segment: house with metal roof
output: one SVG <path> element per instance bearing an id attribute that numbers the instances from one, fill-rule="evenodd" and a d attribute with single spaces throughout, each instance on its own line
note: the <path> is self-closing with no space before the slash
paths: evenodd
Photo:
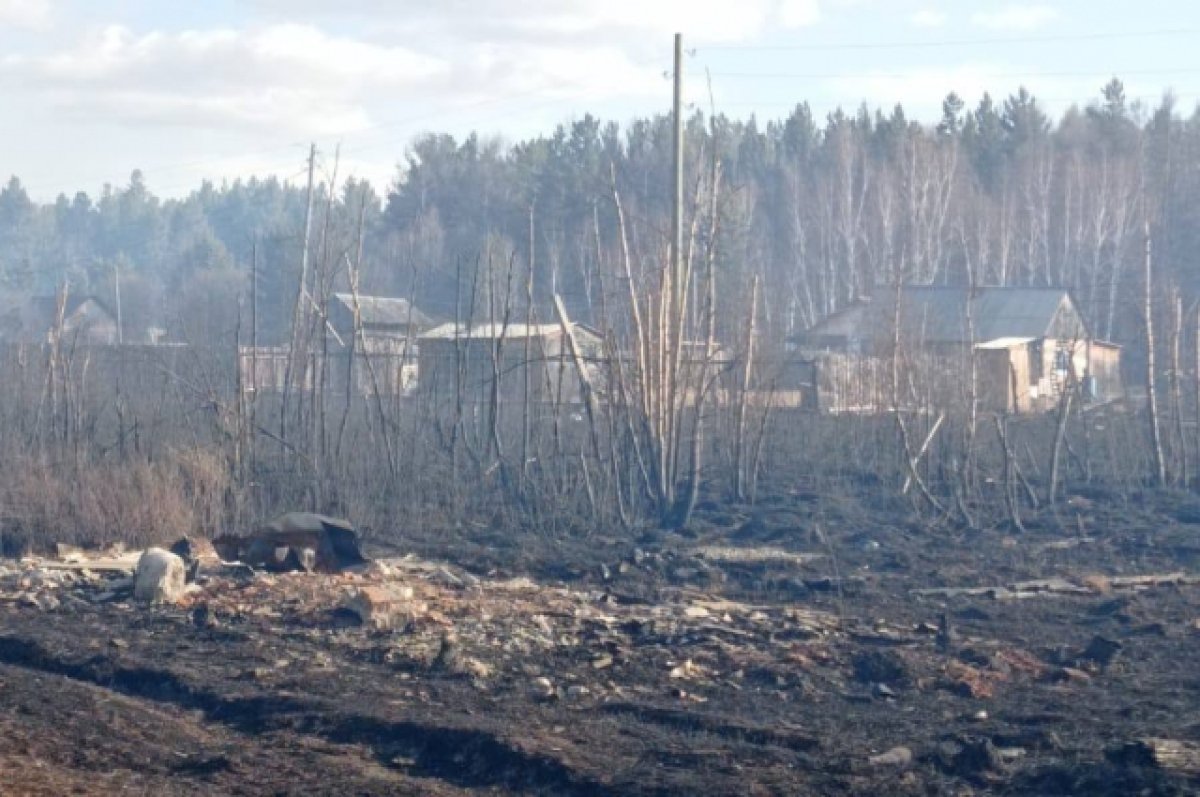
<path id="1" fill-rule="evenodd" d="M 1064 390 L 1079 386 L 1090 400 L 1110 401 L 1122 396 L 1119 346 L 1095 339 L 1069 291 L 1055 288 L 908 286 L 881 287 L 788 341 L 799 360 L 812 363 L 818 404 L 825 409 L 866 411 L 925 402 L 954 393 L 961 395 L 975 373 L 975 394 L 982 408 L 1000 412 L 1038 412 L 1056 406 Z M 893 360 L 898 372 L 893 379 Z"/>
<path id="2" fill-rule="evenodd" d="M 581 402 L 579 379 L 562 326 L 558 324 L 492 323 L 464 324 L 448 323 L 430 330 L 419 338 L 418 393 L 430 399 L 440 401 L 459 401 L 469 404 L 498 400 L 510 403 L 543 403 L 572 404 Z M 583 324 L 571 323 L 571 332 L 581 360 L 593 384 L 599 385 L 603 343 L 600 333 Z"/>
<path id="3" fill-rule="evenodd" d="M 438 323 L 406 298 L 358 295 L 350 293 L 334 293 L 328 302 L 327 349 L 331 357 L 333 384 L 339 391 L 345 390 L 348 380 L 351 387 L 360 394 L 404 395 L 415 386 L 417 375 L 417 339 Z"/>
<path id="4" fill-rule="evenodd" d="M 356 329 L 355 322 L 356 316 L 365 338 L 416 339 L 421 334 L 435 326 L 437 322 L 412 304 L 410 300 L 403 298 L 356 295 L 348 293 L 334 293 L 329 302 L 328 311 L 329 323 L 339 339 L 347 346 Z"/>

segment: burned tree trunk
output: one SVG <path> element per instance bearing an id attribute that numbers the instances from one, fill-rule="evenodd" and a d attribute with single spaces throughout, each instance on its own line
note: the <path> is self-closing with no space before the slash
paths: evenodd
<path id="1" fill-rule="evenodd" d="M 1153 311 L 1153 280 L 1152 241 L 1149 220 L 1144 226 L 1144 300 L 1143 307 L 1146 353 L 1147 401 L 1148 409 L 1149 433 L 1154 461 L 1153 483 L 1157 486 L 1164 486 L 1167 480 L 1166 466 L 1162 441 L 1156 383 L 1156 344 Z"/>

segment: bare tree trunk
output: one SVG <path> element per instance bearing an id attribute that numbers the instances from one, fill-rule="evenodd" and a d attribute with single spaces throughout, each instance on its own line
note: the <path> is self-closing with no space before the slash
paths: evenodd
<path id="1" fill-rule="evenodd" d="M 895 286 L 892 325 L 892 348 L 890 361 L 891 375 L 892 410 L 901 444 L 903 464 L 907 474 L 906 484 L 915 483 L 921 496 L 938 512 L 944 512 L 943 506 L 932 493 L 917 468 L 920 459 L 913 455 L 909 433 L 904 419 L 900 399 L 900 360 L 902 348 L 901 323 L 902 281 L 898 278 Z"/>
<path id="2" fill-rule="evenodd" d="M 378 375 L 372 359 L 366 349 L 366 341 L 361 318 L 361 305 L 359 291 L 359 269 L 350 265 L 347 257 L 349 277 L 353 307 L 354 327 L 354 335 L 358 344 L 364 351 L 363 360 L 368 372 L 371 383 L 373 402 L 375 406 L 382 436 L 390 475 L 394 483 L 397 477 L 397 469 L 396 458 L 392 448 L 391 439 L 387 431 L 387 416 L 383 405 Z"/>
<path id="3" fill-rule="evenodd" d="M 752 290 L 749 316 L 747 320 L 745 359 L 739 391 L 734 433 L 734 474 L 735 478 L 734 491 L 735 499 L 740 502 L 746 500 L 746 443 L 747 405 L 753 371 L 755 351 L 755 340 L 757 336 L 756 324 L 759 296 L 759 277 L 755 275 L 752 285 Z"/>
<path id="4" fill-rule="evenodd" d="M 355 366 L 356 351 L 359 335 L 360 319 L 358 315 L 358 306 L 357 288 L 362 267 L 365 238 L 365 217 L 367 193 L 367 187 L 365 183 L 360 196 L 356 254 L 353 264 L 347 259 L 348 280 L 352 286 L 355 305 L 354 310 L 354 329 L 349 342 L 342 341 L 346 347 L 346 381 L 343 411 L 338 430 L 334 456 L 337 461 L 341 461 L 342 444 L 346 427 L 351 410 L 356 387 Z"/>
<path id="5" fill-rule="evenodd" d="M 1056 504 L 1060 477 L 1061 452 L 1064 444 L 1069 416 L 1075 387 L 1069 383 L 1062 390 L 1060 397 L 1055 436 L 1051 458 L 1049 493 L 1049 504 Z"/>
<path id="6" fill-rule="evenodd" d="M 532 396 L 532 369 L 530 361 L 531 337 L 528 333 L 533 324 L 534 316 L 535 246 L 535 203 L 531 203 L 529 210 L 528 266 L 526 284 L 526 333 L 524 346 L 523 391 L 522 426 L 522 439 L 521 466 L 519 470 L 519 479 L 520 491 L 524 494 L 530 457 L 531 431 L 530 417 Z"/>
<path id="7" fill-rule="evenodd" d="M 974 302 L 978 288 L 975 268 L 968 254 L 967 261 L 968 279 L 970 284 L 968 299 L 965 306 L 969 348 L 968 355 L 969 370 L 966 391 L 967 414 L 964 433 L 963 467 L 960 477 L 961 491 L 963 499 L 960 503 L 960 507 L 969 526 L 975 525 L 966 508 L 968 497 L 976 495 L 976 443 L 979 419 L 979 358 L 977 346 Z M 965 234 L 960 232 L 964 252 L 967 251 Z"/>
<path id="8" fill-rule="evenodd" d="M 1157 375 L 1153 310 L 1153 284 L 1152 243 L 1149 220 L 1144 225 L 1145 252 L 1144 261 L 1144 302 L 1143 307 L 1146 353 L 1147 395 L 1150 439 L 1154 461 L 1153 483 L 1157 486 L 1165 486 L 1167 477 L 1160 424 L 1156 380 Z"/>
<path id="9" fill-rule="evenodd" d="M 946 418 L 946 412 L 941 412 L 927 433 L 916 453 L 911 456 L 908 468 L 910 472 L 902 487 L 901 494 L 907 494 L 911 488 L 916 469 L 927 452 Z"/>
<path id="10" fill-rule="evenodd" d="M 1200 462 L 1200 302 L 1196 302 L 1196 324 L 1195 328 L 1194 353 L 1195 358 L 1193 378 L 1193 399 L 1195 403 L 1195 429 L 1197 462 Z M 1200 487 L 1200 478 L 1196 482 Z"/>
<path id="11" fill-rule="evenodd" d="M 995 424 L 1004 459 L 1003 476 L 1003 487 L 1005 503 L 1008 509 L 1010 519 L 1017 530 L 1024 532 L 1024 527 L 1021 519 L 1019 505 L 1016 493 L 1016 466 L 1013 452 L 1010 445 L 1007 428 L 1007 417 L 998 413 L 995 417 Z"/>
<path id="12" fill-rule="evenodd" d="M 1183 302 L 1178 286 L 1173 286 L 1171 300 L 1172 318 L 1170 345 L 1171 359 L 1170 379 L 1172 414 L 1174 433 L 1172 448 L 1176 450 L 1177 478 L 1180 485 L 1187 486 L 1190 482 L 1190 469 L 1188 445 L 1184 429 L 1181 360 L 1181 340 L 1183 332 Z"/>
<path id="13" fill-rule="evenodd" d="M 560 296 L 556 294 L 554 298 L 555 307 L 562 333 L 579 380 L 580 388 L 589 423 L 589 429 L 594 458 L 598 463 L 602 461 L 597 424 L 598 409 L 595 397 L 595 390 L 569 318 Z"/>

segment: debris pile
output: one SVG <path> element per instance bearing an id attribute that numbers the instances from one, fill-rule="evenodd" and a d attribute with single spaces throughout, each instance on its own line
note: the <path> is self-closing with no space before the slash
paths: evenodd
<path id="1" fill-rule="evenodd" d="M 797 662 L 821 660 L 819 649 L 841 626 L 837 618 L 821 612 L 753 606 L 716 598 L 696 591 L 672 589 L 655 604 L 626 603 L 604 591 L 540 584 L 526 578 L 486 579 L 414 558 L 378 560 L 367 567 L 317 578 L 288 574 L 266 574 L 237 585 L 211 582 L 187 600 L 205 604 L 214 616 L 238 622 L 257 621 L 328 629 L 353 655 L 389 663 L 400 672 L 440 672 L 468 677 L 482 687 L 490 684 L 556 700 L 599 700 L 638 688 L 647 670 L 673 685 L 672 695 L 703 702 L 703 693 L 759 677 L 778 689 L 797 685 Z M 362 627 L 370 633 L 347 633 L 345 626 Z"/>
<path id="2" fill-rule="evenodd" d="M 0 601 L 51 611 L 57 610 L 65 604 L 84 604 L 104 601 L 131 594 L 133 587 L 132 575 L 140 557 L 139 553 L 126 553 L 118 548 L 87 555 L 74 549 L 63 552 L 60 558 L 49 560 L 27 558 L 13 562 L 0 562 Z"/>
<path id="3" fill-rule="evenodd" d="M 346 568 L 366 564 L 356 530 L 347 521 L 311 513 L 292 512 L 282 515 L 248 536 L 225 535 L 213 540 L 213 546 L 225 561 L 237 561 L 274 572 L 296 571 L 334 573 Z"/>
<path id="4" fill-rule="evenodd" d="M 200 583 L 215 587 L 253 575 L 255 568 L 270 571 L 315 571 L 335 573 L 347 568 L 367 566 L 356 531 L 345 521 L 308 513 L 287 513 L 247 537 L 225 536 L 213 542 L 185 536 L 168 549 L 153 547 L 141 552 L 127 552 L 119 545 L 100 551 L 86 551 L 76 546 L 57 544 L 52 558 L 30 556 L 7 563 L 0 561 L 0 600 L 48 610 L 58 609 L 63 602 L 102 603 L 131 597 L 136 601 L 149 604 L 180 605 L 201 589 Z"/>

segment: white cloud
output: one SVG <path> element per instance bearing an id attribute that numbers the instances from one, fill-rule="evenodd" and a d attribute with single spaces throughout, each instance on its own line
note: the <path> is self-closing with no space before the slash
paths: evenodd
<path id="1" fill-rule="evenodd" d="M 76 119 L 132 125 L 256 128 L 316 134 L 363 128 L 370 122 L 362 102 L 374 92 L 410 90 L 447 72 L 442 61 L 399 47 L 383 47 L 327 34 L 311 26 L 285 24 L 248 32 L 223 29 L 137 35 L 126 28 L 114 25 L 89 35 L 75 45 L 44 56 L 10 56 L 0 61 L 0 77 L 13 91 L 36 90 L 58 114 Z"/>
<path id="2" fill-rule="evenodd" d="M 426 115 L 458 105 L 502 100 L 507 96 L 578 100 L 579 106 L 612 97 L 632 98 L 667 95 L 661 75 L 662 59 L 638 62 L 619 47 L 601 44 L 478 43 L 453 48 L 454 59 L 439 54 L 445 47 L 422 51 L 331 35 L 312 25 L 283 23 L 249 31 L 222 29 L 137 34 L 120 25 L 93 32 L 74 45 L 45 56 L 0 56 L 0 87 L 35 93 L 55 114 L 69 119 L 124 125 L 270 131 L 279 134 L 328 136 L 362 130 L 388 121 L 377 117 L 379 112 L 411 116 L 413 108 Z"/>
<path id="3" fill-rule="evenodd" d="M 599 97 L 654 94 L 664 91 L 660 74 L 655 66 L 639 65 L 618 49 L 610 47 L 577 48 L 550 46 L 532 48 L 492 45 L 477 50 L 472 57 L 457 64 L 453 83 L 460 97 L 469 99 L 473 93 L 481 97 L 495 97 L 496 92 L 561 96 Z"/>
<path id="4" fill-rule="evenodd" d="M 340 86 L 352 92 L 366 84 L 387 85 L 410 83 L 430 78 L 445 66 L 439 61 L 400 47 L 384 47 L 326 34 L 312 26 L 285 24 L 250 32 L 223 29 L 137 35 L 123 26 L 111 26 L 87 37 L 76 46 L 42 57 L 5 59 L 8 67 L 60 84 L 133 87 L 162 86 L 183 94 L 185 90 L 219 87 Z"/>
<path id="5" fill-rule="evenodd" d="M 910 21 L 915 27 L 931 29 L 944 27 L 948 21 L 948 15 L 944 12 L 938 9 L 932 8 L 923 8 L 914 13 L 910 18 Z"/>
<path id="6" fill-rule="evenodd" d="M 560 0 L 544 0 L 515 4 L 506 0 L 478 0 L 470 6 L 494 24 L 534 35 L 569 36 L 594 35 L 664 35 L 680 31 L 699 39 L 735 39 L 757 32 L 766 21 L 769 3 L 759 0 L 736 4 L 723 0 Z M 797 0 L 785 0 L 780 5 L 795 5 Z"/>
<path id="7" fill-rule="evenodd" d="M 1057 8 L 1047 5 L 1011 4 L 992 11 L 978 12 L 971 17 L 972 23 L 980 27 L 996 30 L 1013 31 L 1026 31 L 1040 28 L 1059 19 L 1061 15 Z"/>
<path id="8" fill-rule="evenodd" d="M 60 113 L 78 123 L 101 121 L 136 127 L 175 127 L 192 129 L 215 128 L 243 128 L 322 136 L 361 130 L 370 126 L 369 117 L 363 106 L 315 92 L 291 89 L 259 92 L 230 92 L 191 97 L 153 91 L 125 90 L 96 93 L 79 92 L 59 95 Z"/>
<path id="9" fill-rule="evenodd" d="M 559 121 L 589 112 L 620 119 L 669 107 L 670 34 L 683 32 L 686 47 L 755 41 L 765 33 L 817 24 L 823 12 L 877 0 L 511 0 L 249 0 L 211 26 L 179 30 L 138 28 L 135 24 L 88 28 L 84 15 L 20 51 L 0 52 L 0 93 L 40 135 L 6 136 L 0 128 L 0 142 L 31 178 L 39 162 L 50 188 L 75 184 L 74 165 L 102 158 L 114 181 L 134 168 L 176 161 L 206 162 L 191 173 L 225 176 L 264 170 L 282 173 L 279 164 L 249 156 L 212 165 L 213 153 L 252 152 L 310 139 L 329 152 L 338 141 L 367 154 L 357 167 L 377 175 L 387 171 L 415 134 L 428 130 L 461 135 L 472 129 L 516 138 L 548 131 Z M 55 0 L 0 0 L 0 28 L 19 19 L 24 26 L 49 24 Z M 689 60 L 685 92 L 699 104 L 706 105 L 707 87 Z M 87 137 L 91 152 L 65 156 L 64 138 Z M 283 157 L 295 172 L 296 153 L 288 150 Z"/>
<path id="10" fill-rule="evenodd" d="M 819 0 L 605 0 L 525 0 L 517 4 L 509 0 L 441 0 L 435 3 L 413 0 L 345 0 L 332 4 L 324 0 L 253 0 L 261 9 L 289 20 L 305 17 L 320 19 L 353 17 L 368 21 L 377 32 L 403 31 L 428 37 L 464 41 L 562 41 L 566 39 L 626 45 L 643 45 L 661 41 L 676 31 L 684 34 L 687 42 L 734 42 L 753 36 L 775 23 L 791 28 L 815 23 L 820 15 Z"/>
<path id="11" fill-rule="evenodd" d="M 783 0 L 779 5 L 777 12 L 780 24 L 786 27 L 792 28 L 810 26 L 820 21 L 821 11 L 819 3 L 815 0 Z"/>
<path id="12" fill-rule="evenodd" d="M 40 30 L 48 27 L 52 17 L 52 9 L 50 0 L 0 0 L 0 30 L 9 27 L 24 29 Z"/>

